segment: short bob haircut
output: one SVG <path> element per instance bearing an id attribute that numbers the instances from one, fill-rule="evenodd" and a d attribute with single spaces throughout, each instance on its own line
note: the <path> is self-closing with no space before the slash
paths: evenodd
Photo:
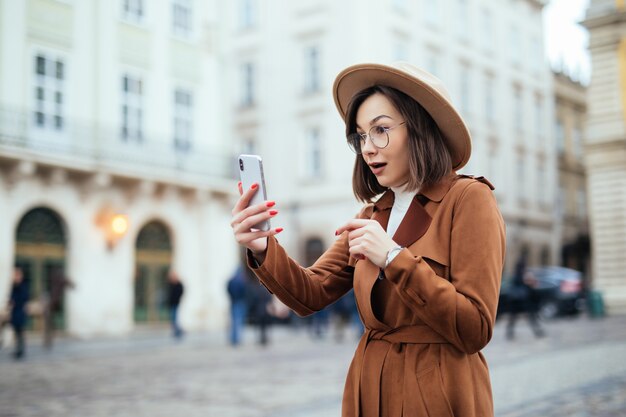
<path id="1" fill-rule="evenodd" d="M 410 176 L 407 186 L 408 191 L 417 191 L 426 186 L 434 185 L 450 173 L 452 166 L 451 156 L 438 127 L 428 112 L 414 99 L 394 88 L 380 85 L 374 85 L 358 92 L 352 98 L 348 106 L 346 116 L 346 136 L 355 133 L 357 128 L 356 117 L 359 108 L 368 97 L 378 93 L 388 98 L 405 120 L 409 137 L 408 143 Z M 372 202 L 373 198 L 386 191 L 386 187 L 381 186 L 361 155 L 356 155 L 353 173 L 353 192 L 358 200 L 367 203 Z"/>

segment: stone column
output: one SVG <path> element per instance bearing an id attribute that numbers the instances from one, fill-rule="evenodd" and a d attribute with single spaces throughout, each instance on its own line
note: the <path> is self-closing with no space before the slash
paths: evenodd
<path id="1" fill-rule="evenodd" d="M 583 24 L 590 32 L 589 46 L 592 58 L 593 72 L 588 94 L 588 133 L 585 144 L 585 162 L 588 174 L 588 180 L 593 270 L 593 287 L 603 293 L 608 313 L 626 313 L 626 108 L 626 11 L 623 1 L 591 0 L 586 19 Z"/>

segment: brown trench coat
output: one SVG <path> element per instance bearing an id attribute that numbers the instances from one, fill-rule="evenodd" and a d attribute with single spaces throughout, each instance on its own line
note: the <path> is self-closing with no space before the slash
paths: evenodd
<path id="1" fill-rule="evenodd" d="M 402 250 L 380 276 L 379 268 L 367 260 L 357 260 L 349 256 L 346 232 L 309 268 L 303 268 L 290 258 L 273 237 L 269 239 L 266 257 L 260 266 L 249 256 L 249 265 L 267 288 L 299 315 L 308 315 L 329 305 L 353 287 L 360 315 L 366 329 L 360 341 L 348 373 L 343 398 L 342 413 L 344 417 L 372 417 L 429 416 L 485 417 L 494 416 L 488 367 L 480 351 L 491 338 L 496 313 L 505 249 L 505 227 L 489 182 L 481 177 L 476 179 L 451 173 L 447 178 L 420 193 L 411 204 L 393 239 L 406 249 Z M 376 203 L 365 206 L 358 217 L 376 219 L 386 228 L 394 198 L 393 192 L 387 191 Z"/>

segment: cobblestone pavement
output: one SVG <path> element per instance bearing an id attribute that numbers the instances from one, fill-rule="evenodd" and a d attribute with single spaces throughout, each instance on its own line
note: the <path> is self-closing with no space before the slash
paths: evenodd
<path id="1" fill-rule="evenodd" d="M 315 341 L 303 330 L 277 328 L 272 331 L 272 344 L 266 348 L 255 346 L 253 332 L 249 329 L 243 346 L 234 349 L 225 344 L 223 335 L 209 334 L 191 335 L 181 343 L 172 342 L 163 330 L 139 331 L 127 338 L 84 341 L 60 339 L 51 353 L 43 351 L 38 340 L 31 337 L 28 360 L 13 363 L 6 348 L 0 351 L 0 417 L 61 416 L 136 416 L 303 417 L 339 416 L 343 383 L 356 343 L 355 336 L 338 343 L 331 337 Z M 574 320 L 560 320 L 546 324 L 547 337 L 535 340 L 525 322 L 519 321 L 515 342 L 504 339 L 504 322 L 497 323 L 493 340 L 484 352 L 490 365 L 497 417 L 563 416 L 590 417 L 626 416 L 626 317 L 611 317 L 596 321 L 581 317 Z"/>

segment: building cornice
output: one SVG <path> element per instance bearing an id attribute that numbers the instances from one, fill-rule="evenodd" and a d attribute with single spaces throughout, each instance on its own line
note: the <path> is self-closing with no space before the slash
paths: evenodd
<path id="1" fill-rule="evenodd" d="M 621 11 L 611 10 L 606 14 L 590 17 L 579 23 L 589 30 L 605 26 L 626 22 L 626 11 Z"/>

